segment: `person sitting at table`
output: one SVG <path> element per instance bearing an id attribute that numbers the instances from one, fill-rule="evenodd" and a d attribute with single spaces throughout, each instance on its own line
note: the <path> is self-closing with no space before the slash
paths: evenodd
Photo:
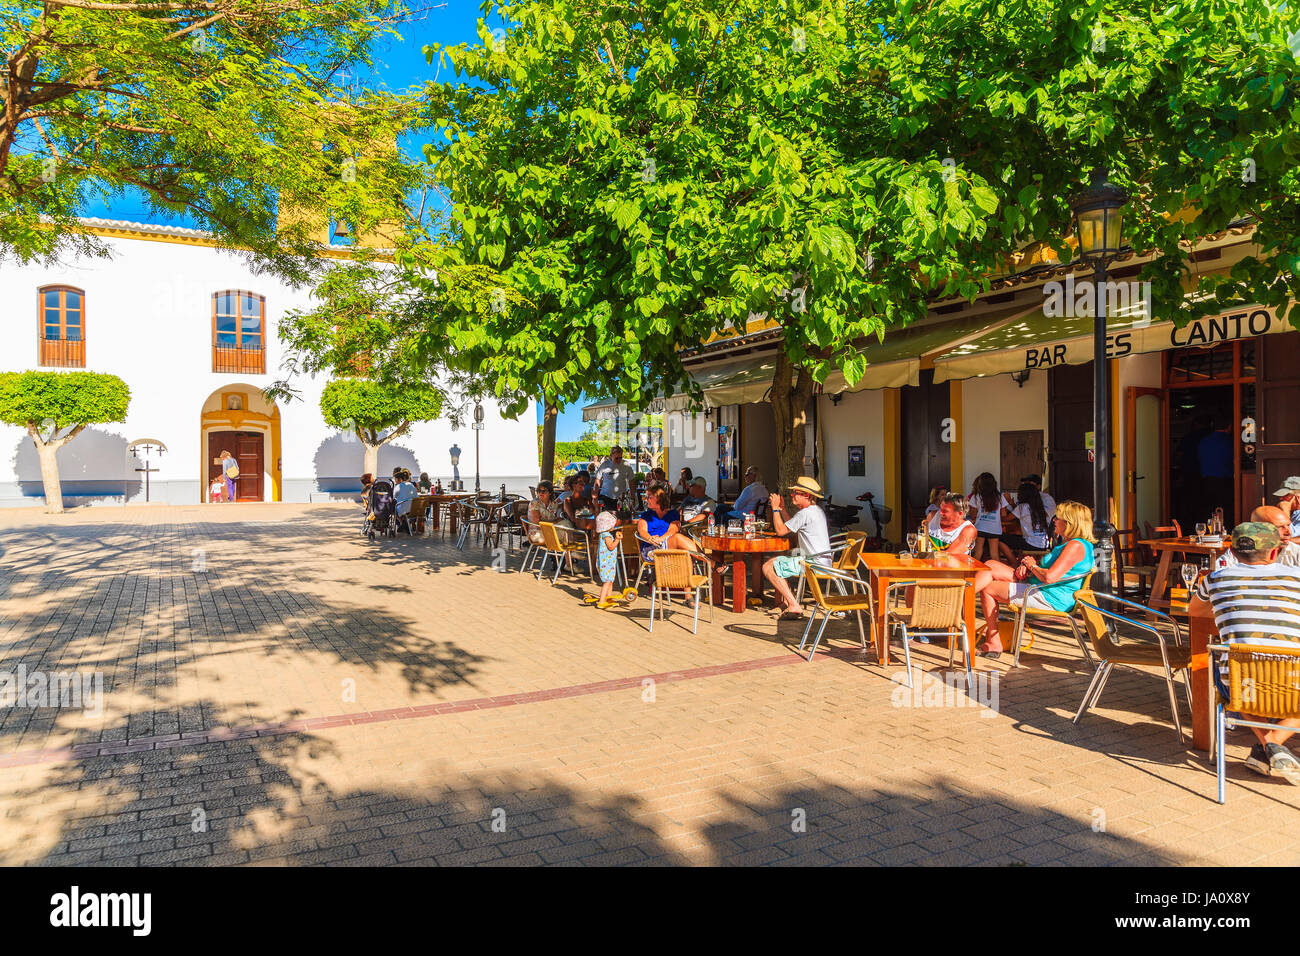
<path id="1" fill-rule="evenodd" d="M 529 503 L 528 520 L 535 525 L 545 522 L 557 523 L 567 522 L 567 518 L 561 505 L 554 499 L 555 495 L 552 481 L 542 480 L 537 485 L 536 497 Z M 536 544 L 544 544 L 540 530 L 530 532 L 529 539 Z"/>
<path id="2" fill-rule="evenodd" d="M 682 549 L 698 553 L 701 549 L 690 537 L 680 532 L 681 522 L 681 513 L 672 507 L 669 491 L 658 487 L 647 494 L 647 508 L 636 520 L 637 535 L 641 540 L 641 556 L 643 561 L 653 561 L 650 556 L 653 551 L 663 549 Z"/>
<path id="3" fill-rule="evenodd" d="M 1293 648 L 1300 644 L 1300 569 L 1282 565 L 1277 559 L 1285 543 L 1273 522 L 1250 522 L 1237 525 L 1231 532 L 1231 550 L 1235 560 L 1233 565 L 1212 571 L 1199 585 L 1193 604 L 1209 603 L 1221 643 L 1236 643 Z M 1257 739 L 1246 760 L 1247 766 L 1264 776 L 1279 776 L 1294 785 L 1300 785 L 1300 759 L 1284 744 L 1300 726 L 1300 720 L 1289 718 L 1276 721 L 1277 729 L 1251 728 Z M 1223 694 L 1220 678 L 1213 674 Z"/>
<path id="4" fill-rule="evenodd" d="M 1035 585 L 1047 585 L 1028 597 L 1029 607 L 1047 610 L 1069 611 L 1075 604 L 1074 593 L 1086 583 L 1076 578 L 1093 570 L 1095 539 L 1092 535 L 1093 522 L 1091 509 L 1083 504 L 1068 501 L 1058 504 L 1053 521 L 1054 530 L 1062 542 L 1043 556 L 1041 563 L 1026 555 L 1015 569 L 998 561 L 988 562 L 988 568 L 976 574 L 975 587 L 981 599 L 985 620 L 984 645 L 978 649 L 978 656 L 997 660 L 1003 650 L 998 627 L 999 604 L 1016 607 L 1025 602 L 1028 590 Z"/>
<path id="5" fill-rule="evenodd" d="M 690 494 L 690 489 L 693 478 L 692 468 L 687 467 L 681 467 L 679 480 L 674 488 L 675 492 L 686 496 Z"/>
<path id="6" fill-rule="evenodd" d="M 373 482 L 373 475 L 370 473 L 366 473 L 361 476 L 360 480 L 362 485 L 362 499 L 365 500 L 368 493 Z"/>
<path id="7" fill-rule="evenodd" d="M 691 524 L 707 521 L 709 514 L 716 511 L 717 503 L 707 495 L 707 481 L 703 475 L 691 479 L 687 495 L 680 503 L 679 509 L 683 517 L 683 524 Z"/>
<path id="8" fill-rule="evenodd" d="M 964 496 L 954 493 L 948 493 L 941 497 L 938 510 L 930 518 L 926 526 L 932 546 L 935 550 L 957 555 L 968 555 L 976 538 L 976 528 L 966 517 L 968 506 Z"/>
<path id="9" fill-rule="evenodd" d="M 788 513 L 782 495 L 774 494 L 768 497 L 774 530 L 779 535 L 797 534 L 801 555 L 777 555 L 765 561 L 762 567 L 763 573 L 777 593 L 784 609 L 778 620 L 794 620 L 802 617 L 803 607 L 797 600 L 786 579 L 801 576 L 806 561 L 828 568 L 832 562 L 832 552 L 825 513 L 818 503 L 824 497 L 820 484 L 810 477 L 804 476 L 797 479 L 790 488 L 791 501 L 798 511 L 792 516 Z"/>
<path id="10" fill-rule="evenodd" d="M 934 487 L 930 490 L 928 502 L 924 517 L 928 521 L 931 516 L 939 510 L 940 502 L 947 492 L 946 486 L 940 485 Z"/>
<path id="11" fill-rule="evenodd" d="M 1276 528 L 1282 543 L 1275 562 L 1286 567 L 1300 568 L 1300 545 L 1293 537 L 1290 524 L 1286 515 L 1280 507 L 1269 505 L 1263 505 L 1254 509 L 1249 517 L 1251 522 L 1271 524 Z M 1239 563 L 1234 551 L 1230 548 L 1215 559 L 1214 568 L 1230 567 Z"/>
<path id="12" fill-rule="evenodd" d="M 1300 475 L 1286 478 L 1281 488 L 1273 493 L 1275 497 L 1280 499 L 1277 504 L 1287 518 L 1294 536 L 1300 536 Z"/>
<path id="13" fill-rule="evenodd" d="M 431 493 L 433 485 L 429 475 L 425 472 L 421 472 L 417 484 L 417 488 L 420 494 L 427 494 Z"/>
<path id="14" fill-rule="evenodd" d="M 569 483 L 570 489 L 567 495 L 563 498 L 561 503 L 565 516 L 572 525 L 577 528 L 585 528 L 592 522 L 595 509 L 595 500 L 588 487 L 585 472 L 579 472 L 574 475 Z M 588 514 L 581 514 L 584 510 Z"/>
<path id="15" fill-rule="evenodd" d="M 769 502 L 770 495 L 764 484 L 762 476 L 755 466 L 751 466 L 743 473 L 744 486 L 736 501 L 729 506 L 720 505 L 716 514 L 717 521 L 721 523 L 732 517 L 740 517 L 746 514 L 754 514 L 759 504 Z"/>
<path id="16" fill-rule="evenodd" d="M 396 513 L 399 520 L 398 526 L 399 530 L 404 527 L 411 534 L 410 526 L 407 520 L 411 509 L 412 500 L 417 496 L 418 492 L 415 485 L 411 480 L 410 471 L 402 470 L 397 476 L 398 482 L 394 489 L 393 495 L 396 506 Z"/>
<path id="17" fill-rule="evenodd" d="M 1047 503 L 1036 485 L 1029 481 L 1022 481 L 1018 490 L 1016 503 L 1011 510 L 1012 515 L 1019 520 L 1022 531 L 1020 535 L 1004 534 L 1001 543 L 1002 556 L 1009 561 L 1014 560 L 1014 552 L 1029 550 L 1047 550 L 1051 545 L 1052 522 L 1053 512 L 1048 510 Z"/>

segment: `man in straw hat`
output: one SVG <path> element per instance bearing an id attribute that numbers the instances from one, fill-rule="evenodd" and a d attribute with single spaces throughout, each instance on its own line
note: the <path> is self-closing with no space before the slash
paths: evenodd
<path id="1" fill-rule="evenodd" d="M 811 477 L 804 476 L 797 479 L 790 488 L 790 497 L 797 512 L 792 517 L 787 513 L 781 494 L 772 494 L 769 499 L 774 529 L 780 535 L 797 534 L 803 556 L 787 555 L 775 556 L 764 563 L 763 572 L 779 596 L 785 611 L 779 619 L 790 620 L 801 618 L 803 611 L 786 579 L 801 576 L 805 560 L 829 567 L 832 561 L 832 552 L 825 513 L 818 503 L 824 497 L 820 485 Z"/>

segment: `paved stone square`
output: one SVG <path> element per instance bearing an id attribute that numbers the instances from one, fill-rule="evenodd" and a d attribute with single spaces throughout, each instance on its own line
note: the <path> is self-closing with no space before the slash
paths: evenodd
<path id="1" fill-rule="evenodd" d="M 695 636 L 681 607 L 648 633 L 648 601 L 606 613 L 580 604 L 587 583 L 562 577 L 559 585 L 493 569 L 491 551 L 441 538 L 366 542 L 355 505 L 260 505 L 81 509 L 58 517 L 33 509 L 0 512 L 0 673 L 28 676 L 72 672 L 102 680 L 102 708 L 55 707 L 36 697 L 0 711 L 0 864 L 926 864 L 1300 864 L 1300 789 L 1244 769 L 1245 733 L 1230 737 L 1229 804 L 1219 807 L 1207 757 L 1176 741 L 1160 676 L 1121 670 L 1113 674 L 1098 708 L 1076 727 L 1071 720 L 1088 680 L 1076 645 L 1045 632 L 1014 672 L 1007 661 L 979 661 L 979 673 L 997 675 L 996 709 L 976 706 L 931 677 L 913 694 L 860 647 L 851 622 L 832 622 L 829 643 L 811 664 L 794 653 L 802 627 L 761 610 L 738 617 L 720 608 Z M 931 645 L 915 655 L 930 674 L 945 674 L 947 651 Z"/>

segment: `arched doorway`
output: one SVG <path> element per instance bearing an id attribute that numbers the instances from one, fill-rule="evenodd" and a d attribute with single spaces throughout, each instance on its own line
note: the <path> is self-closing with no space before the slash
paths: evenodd
<path id="1" fill-rule="evenodd" d="M 218 458 L 223 450 L 229 451 L 238 461 L 240 474 L 236 482 L 236 501 L 281 501 L 281 450 L 280 413 L 275 405 L 266 401 L 258 387 L 237 382 L 217 389 L 206 400 L 201 410 L 200 469 L 203 501 L 209 501 L 212 481 L 222 473 Z"/>

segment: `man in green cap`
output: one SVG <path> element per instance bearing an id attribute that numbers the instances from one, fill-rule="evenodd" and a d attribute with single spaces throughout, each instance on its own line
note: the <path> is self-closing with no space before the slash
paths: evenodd
<path id="1" fill-rule="evenodd" d="M 1300 644 L 1300 569 L 1276 563 L 1284 542 L 1277 528 L 1270 522 L 1247 522 L 1234 527 L 1230 543 L 1236 564 L 1219 568 L 1206 577 L 1198 589 L 1197 599 L 1210 603 L 1222 643 L 1291 647 Z M 1295 731 L 1287 728 L 1300 728 L 1300 720 L 1286 719 L 1277 722 L 1277 730 L 1252 729 L 1258 740 L 1246 760 L 1247 767 L 1267 776 L 1278 776 L 1295 785 L 1300 785 L 1300 761 L 1284 743 Z"/>

